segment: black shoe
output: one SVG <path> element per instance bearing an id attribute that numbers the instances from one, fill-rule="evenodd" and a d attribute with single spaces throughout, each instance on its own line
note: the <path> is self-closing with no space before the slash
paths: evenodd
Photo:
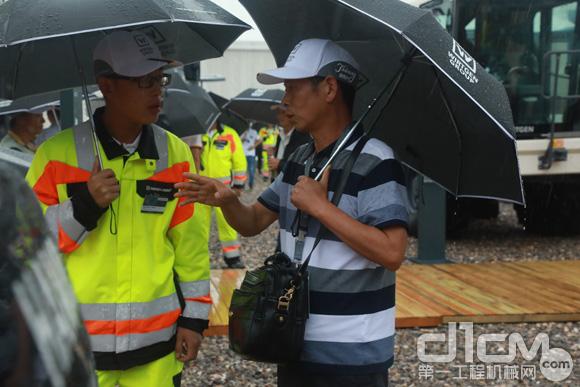
<path id="1" fill-rule="evenodd" d="M 233 269 L 243 269 L 246 267 L 245 266 L 240 257 L 236 257 L 234 258 L 224 258 L 224 260 L 228 268 Z"/>

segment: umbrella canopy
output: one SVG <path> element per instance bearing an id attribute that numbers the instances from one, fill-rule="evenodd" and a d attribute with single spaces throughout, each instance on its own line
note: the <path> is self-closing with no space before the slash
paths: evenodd
<path id="1" fill-rule="evenodd" d="M 60 106 L 60 92 L 49 92 L 45 93 L 37 94 L 19 98 L 4 106 L 0 105 L 0 115 L 12 114 L 22 112 L 39 113 Z M 90 86 L 88 91 L 93 93 L 98 90 L 96 86 Z"/>
<path id="2" fill-rule="evenodd" d="M 347 49 L 357 60 L 362 71 L 369 81 L 358 90 L 355 105 L 355 118 L 363 117 L 363 124 L 371 133 L 391 146 L 399 159 L 410 167 L 429 177 L 457 196 L 490 198 L 522 203 L 524 199 L 517 159 L 512 116 L 505 90 L 501 84 L 485 71 L 439 24 L 429 11 L 422 10 L 396 0 L 241 0 L 258 25 L 275 57 L 277 64 L 282 66 L 295 45 L 303 39 L 314 38 L 331 39 Z"/>
<path id="3" fill-rule="evenodd" d="M 204 134 L 212 127 L 220 114 L 220 110 L 205 90 L 197 85 L 189 84 L 175 73 L 172 82 L 166 90 L 165 95 L 163 109 L 159 119 L 158 124 L 178 136 L 182 138 L 197 134 Z"/>
<path id="4" fill-rule="evenodd" d="M 158 46 L 163 56 L 185 63 L 221 56 L 226 48 L 243 32 L 250 27 L 209 0 L 133 0 L 113 1 L 91 0 L 10 0 L 0 6 L 0 98 L 12 99 L 28 95 L 80 86 L 82 81 L 78 68 L 84 70 L 87 85 L 96 83 L 92 73 L 92 53 L 96 45 L 109 30 L 116 29 L 138 30 L 149 36 Z"/>
<path id="5" fill-rule="evenodd" d="M 276 113 L 271 107 L 275 105 L 280 104 L 284 96 L 284 91 L 277 89 L 255 89 L 251 88 L 244 91 L 225 104 L 225 108 L 243 117 L 248 121 L 263 122 L 271 124 L 278 124 Z"/>
<path id="6" fill-rule="evenodd" d="M 221 112 L 219 119 L 220 122 L 238 131 L 240 134 L 247 130 L 250 124 L 242 117 L 224 107 L 230 100 L 212 92 L 209 92 L 209 95 L 217 106 L 220 108 Z"/>
<path id="7" fill-rule="evenodd" d="M 0 115 L 14 114 L 23 112 L 40 113 L 60 105 L 60 92 L 49 92 L 51 93 L 46 93 L 23 97 L 15 100 L 7 106 L 0 109 Z"/>

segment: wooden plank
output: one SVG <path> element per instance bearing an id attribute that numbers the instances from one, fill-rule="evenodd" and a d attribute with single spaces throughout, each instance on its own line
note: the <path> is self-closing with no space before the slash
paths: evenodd
<path id="1" fill-rule="evenodd" d="M 476 270 L 468 265 L 455 265 L 452 267 L 441 267 L 438 269 L 444 271 L 449 274 L 466 282 L 469 281 L 474 286 L 488 293 L 499 302 L 510 301 L 521 309 L 537 312 L 545 311 L 545 308 L 536 301 L 540 296 L 535 289 L 528 289 L 530 281 L 537 288 L 536 280 L 526 281 L 514 281 L 514 275 L 495 268 L 490 268 L 485 265 L 478 266 Z"/>
<path id="2" fill-rule="evenodd" d="M 219 297 L 217 303 L 214 299 L 214 303 L 210 313 L 210 326 L 227 326 L 229 317 L 228 316 L 229 305 L 231 301 L 231 297 L 234 289 L 238 287 L 245 274 L 245 270 L 223 270 L 218 273 L 219 279 L 215 278 L 218 276 L 212 276 L 211 285 L 216 290 L 211 294 L 218 293 Z"/>
<path id="3" fill-rule="evenodd" d="M 504 315 L 469 316 L 450 316 L 442 318 L 442 323 L 455 322 L 493 323 L 516 323 L 539 322 L 569 322 L 580 321 L 580 313 L 573 314 L 526 314 Z"/>
<path id="4" fill-rule="evenodd" d="M 404 265 L 397 273 L 396 324 L 397 328 L 435 326 L 454 321 L 470 321 L 478 323 L 507 323 L 561 321 L 580 321 L 580 260 L 567 261 L 491 263 L 479 264 L 413 265 Z M 206 335 L 227 335 L 228 310 L 233 290 L 239 286 L 246 271 L 240 270 L 214 270 L 211 275 L 211 293 L 214 303 L 210 315 L 210 328 L 206 331 Z"/>
<path id="5" fill-rule="evenodd" d="M 571 299 L 572 295 L 566 293 L 564 298 L 562 292 L 558 287 L 558 284 L 548 278 L 543 279 L 540 285 L 538 277 L 515 271 L 505 264 L 482 264 L 477 266 L 469 265 L 439 265 L 438 269 L 456 277 L 466 282 L 468 281 L 474 286 L 489 294 L 500 302 L 508 301 L 530 312 L 537 313 L 573 312 L 578 310 L 579 305 Z"/>
<path id="6" fill-rule="evenodd" d="M 477 309 L 477 305 L 459 294 L 455 294 L 444 287 L 445 280 L 449 280 L 449 277 L 437 272 L 430 267 L 426 269 L 424 268 L 419 269 L 414 277 L 408 279 L 409 285 L 414 287 L 415 292 L 422 294 L 424 298 L 441 306 L 447 307 L 451 309 L 453 314 L 469 315 L 483 313 Z"/>
<path id="7" fill-rule="evenodd" d="M 518 273 L 522 273 L 528 275 L 533 276 L 539 280 L 544 285 L 554 288 L 554 287 L 567 289 L 576 292 L 570 296 L 576 295 L 576 299 L 580 300 L 580 294 L 576 293 L 580 288 L 580 261 L 574 265 L 571 265 L 557 262 L 531 262 L 527 265 L 512 263 L 507 263 L 503 266 Z"/>
<path id="8" fill-rule="evenodd" d="M 427 327 L 434 327 L 443 324 L 442 317 L 397 317 L 396 320 L 396 328 L 406 328 Z"/>
<path id="9" fill-rule="evenodd" d="M 505 264 L 511 269 L 518 272 L 534 275 L 542 280 L 542 286 L 547 286 L 556 287 L 559 292 L 566 291 L 570 291 L 569 297 L 580 302 L 580 263 L 575 262 L 567 262 L 531 262 L 530 265 Z M 574 266 L 569 264 L 574 263 Z M 540 263 L 543 265 L 538 265 Z"/>

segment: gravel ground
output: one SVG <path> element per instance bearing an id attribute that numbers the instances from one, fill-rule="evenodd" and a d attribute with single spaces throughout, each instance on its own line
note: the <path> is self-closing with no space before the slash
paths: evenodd
<path id="1" fill-rule="evenodd" d="M 464 357 L 464 337 L 460 330 L 457 335 L 457 356 L 455 361 L 443 364 L 429 363 L 433 368 L 433 379 L 426 379 L 429 370 L 420 371 L 420 362 L 417 355 L 417 339 L 423 333 L 447 333 L 447 327 L 411 329 L 398 329 L 395 350 L 396 357 L 395 364 L 390 370 L 390 383 L 395 386 L 514 386 L 518 385 L 549 386 L 555 385 L 580 386 L 580 323 L 563 322 L 559 323 L 484 324 L 474 325 L 474 337 L 482 333 L 520 333 L 529 349 L 537 333 L 546 333 L 550 339 L 550 348 L 561 348 L 569 352 L 574 360 L 573 374 L 561 383 L 553 383 L 544 378 L 540 371 L 538 359 L 527 361 L 520 356 L 510 365 L 528 365 L 536 371 L 535 379 L 518 375 L 517 380 L 508 380 L 506 374 L 502 374 L 502 378 L 475 374 L 470 376 L 470 368 Z M 543 237 L 528 235 L 518 223 L 515 213 L 510 205 L 501 205 L 498 220 L 474 222 L 453 240 L 448 241 L 446 254 L 451 261 L 468 263 L 534 260 L 563 260 L 580 259 L 580 237 Z M 207 337 L 197 360 L 188 366 L 184 374 L 183 386 L 275 386 L 275 366 L 242 360 L 228 349 L 227 337 Z M 260 265 L 262 259 L 272 252 L 276 246 L 277 225 L 273 225 L 260 235 L 252 238 L 241 238 L 243 259 L 250 269 Z M 223 268 L 223 263 L 216 231 L 213 227 L 210 245 L 212 253 L 211 263 L 213 268 Z M 244 202 L 252 202 L 267 185 L 259 182 L 253 192 L 246 192 L 243 197 Z M 488 353 L 505 354 L 509 350 L 504 343 L 488 344 Z M 416 255 L 416 240 L 411 238 L 407 254 L 410 258 Z M 444 344 L 429 346 L 429 352 L 445 353 Z"/>

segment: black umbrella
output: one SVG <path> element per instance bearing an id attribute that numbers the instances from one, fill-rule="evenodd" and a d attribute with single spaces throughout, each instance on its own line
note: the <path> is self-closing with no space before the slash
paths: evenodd
<path id="1" fill-rule="evenodd" d="M 197 134 L 204 134 L 211 128 L 220 114 L 220 111 L 206 91 L 199 86 L 192 84 L 181 78 L 178 73 L 174 73 L 172 82 L 166 90 L 162 112 L 160 116 L 158 124 L 165 128 L 176 135 L 182 138 Z"/>
<path id="2" fill-rule="evenodd" d="M 524 199 L 517 159 L 512 117 L 506 92 L 502 85 L 490 75 L 442 28 L 430 12 L 422 10 L 396 0 L 241 0 L 258 25 L 275 57 L 277 64 L 282 65 L 295 45 L 303 39 L 312 38 L 330 39 L 340 44 L 354 56 L 369 81 L 356 92 L 355 117 L 361 117 L 365 127 L 373 130 L 372 135 L 383 140 L 393 148 L 400 160 L 412 168 L 429 177 L 457 196 L 491 198 L 523 203 Z"/>
<path id="3" fill-rule="evenodd" d="M 225 106 L 228 109 L 243 117 L 248 121 L 261 122 L 272 124 L 278 124 L 276 113 L 271 107 L 280 104 L 284 96 L 284 91 L 277 89 L 255 89 L 251 88 L 244 91 L 229 101 Z"/>
<path id="4" fill-rule="evenodd" d="M 236 130 L 241 134 L 249 128 L 249 123 L 244 118 L 233 112 L 224 107 L 230 100 L 212 92 L 209 92 L 209 95 L 217 106 L 220 108 L 221 112 L 219 119 L 220 122 Z"/>
<path id="5" fill-rule="evenodd" d="M 91 0 L 11 0 L 0 5 L 0 98 L 12 98 L 44 92 L 82 86 L 87 108 L 91 110 L 89 95 L 86 85 L 95 83 L 92 68 L 92 54 L 98 42 L 109 32 L 116 29 L 137 30 L 146 35 L 158 46 L 162 56 L 186 63 L 221 56 L 227 47 L 249 26 L 208 0 L 133 0 L 113 1 Z M 97 158 L 102 165 L 97 146 L 95 147 Z M 96 145 L 98 140 L 93 130 L 93 140 Z"/>
<path id="6" fill-rule="evenodd" d="M 81 86 L 83 83 L 79 74 L 79 68 L 83 70 L 88 84 L 95 84 L 92 68 L 92 54 L 96 45 L 107 33 L 117 29 L 138 30 L 149 36 L 159 48 L 163 57 L 174 59 L 184 64 L 221 56 L 227 47 L 243 32 L 250 27 L 209 0 L 133 0 L 113 1 L 91 0 L 11 0 L 0 5 L 0 98 L 11 99 L 32 94 Z"/>

